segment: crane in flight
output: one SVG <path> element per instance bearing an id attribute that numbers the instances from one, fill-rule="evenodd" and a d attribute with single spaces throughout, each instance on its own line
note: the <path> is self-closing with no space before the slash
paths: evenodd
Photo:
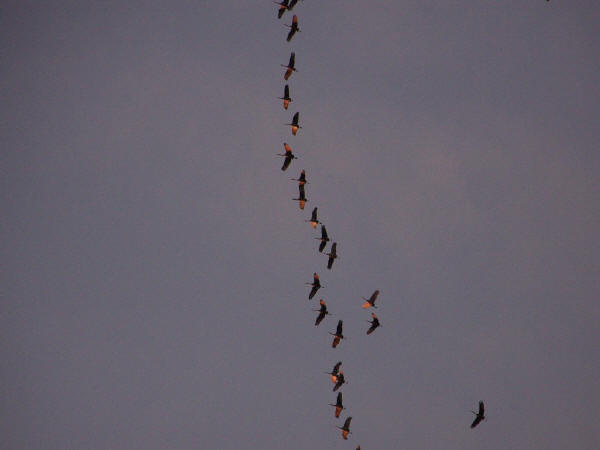
<path id="1" fill-rule="evenodd" d="M 297 200 L 299 203 L 299 208 L 304 211 L 305 204 L 308 200 L 306 199 L 304 186 L 303 184 L 299 184 L 298 186 L 299 190 L 299 196 L 298 198 L 294 198 L 293 200 Z"/>
<path id="2" fill-rule="evenodd" d="M 334 337 L 332 344 L 332 348 L 336 348 L 340 342 L 344 337 L 343 334 L 343 321 L 339 319 L 335 333 L 328 332 Z"/>
<path id="3" fill-rule="evenodd" d="M 325 317 L 326 315 L 330 314 L 328 311 L 327 307 L 323 299 L 321 299 L 320 302 L 320 309 L 316 310 L 316 309 L 312 311 L 318 311 L 319 313 L 317 317 L 315 322 L 315 326 L 318 326 L 322 321 Z"/>
<path id="4" fill-rule="evenodd" d="M 320 223 L 317 218 L 317 212 L 318 208 L 316 207 L 315 207 L 312 212 L 311 215 L 311 219 L 309 220 L 305 220 L 306 222 L 310 222 L 314 230 L 315 228 L 316 230 L 317 224 L 319 224 Z"/>
<path id="5" fill-rule="evenodd" d="M 331 269 L 335 259 L 338 257 L 337 254 L 337 244 L 338 243 L 334 242 L 331 248 L 330 253 L 325 253 L 329 256 L 328 260 L 327 269 Z"/>
<path id="6" fill-rule="evenodd" d="M 278 156 L 282 156 L 284 157 L 284 161 L 281 170 L 284 171 L 288 168 L 292 160 L 297 158 L 292 152 L 291 148 L 288 144 L 284 142 L 283 145 L 285 150 L 285 154 L 277 154 Z"/>
<path id="7" fill-rule="evenodd" d="M 284 88 L 284 96 L 279 98 L 281 100 L 283 100 L 283 106 L 285 110 L 287 110 L 289 105 L 289 103 L 293 101 L 290 96 L 289 89 L 289 85 L 286 84 Z"/>
<path id="8" fill-rule="evenodd" d="M 345 421 L 343 427 L 336 427 L 342 430 L 342 436 L 344 440 L 347 440 L 349 434 L 351 433 L 349 427 L 350 429 L 350 423 L 352 419 L 352 417 L 348 417 Z"/>
<path id="9" fill-rule="evenodd" d="M 477 413 L 473 411 L 471 412 L 476 415 L 476 416 L 471 425 L 470 428 L 475 428 L 481 421 L 486 419 L 485 415 L 484 414 L 484 405 L 483 401 L 479 401 L 479 408 Z"/>
<path id="10" fill-rule="evenodd" d="M 291 29 L 288 33 L 287 38 L 286 37 L 287 42 L 290 42 L 296 32 L 300 32 L 301 31 L 298 27 L 298 19 L 296 15 L 293 15 L 292 21 L 291 25 L 285 25 Z"/>
<path id="11" fill-rule="evenodd" d="M 305 170 L 302 170 L 299 177 L 299 178 L 294 179 L 293 177 L 291 180 L 298 181 L 298 183 L 303 185 L 305 184 L 309 184 L 306 179 L 306 175 Z"/>
<path id="12" fill-rule="evenodd" d="M 372 313 L 371 315 L 373 320 L 371 321 L 367 321 L 372 324 L 371 325 L 369 329 L 367 330 L 366 334 L 368 335 L 372 333 L 376 328 L 380 326 L 380 323 L 375 313 Z"/>
<path id="13" fill-rule="evenodd" d="M 342 392 L 339 392 L 337 396 L 336 403 L 337 404 L 328 404 L 331 406 L 335 407 L 335 418 L 339 418 L 340 415 L 342 410 L 346 408 L 343 405 L 343 401 Z"/>
<path id="14" fill-rule="evenodd" d="M 319 238 L 314 238 L 321 241 L 319 245 L 319 252 L 323 251 L 328 241 L 330 240 L 327 233 L 326 227 L 322 224 L 321 225 L 321 237 Z"/>
<path id="15" fill-rule="evenodd" d="M 379 290 L 375 290 L 369 299 L 362 297 L 363 300 L 367 300 L 362 304 L 362 308 L 366 309 L 370 307 L 377 308 L 374 304 L 379 294 Z"/>
<path id="16" fill-rule="evenodd" d="M 331 372 L 325 372 L 331 376 L 331 380 L 334 384 L 336 383 L 338 379 L 339 369 L 342 364 L 341 360 L 334 365 L 334 366 Z"/>
<path id="17" fill-rule="evenodd" d="M 345 378 L 343 372 L 344 371 L 339 371 L 338 375 L 337 376 L 337 380 L 333 389 L 334 392 L 338 390 L 345 382 Z"/>
<path id="18" fill-rule="evenodd" d="M 291 126 L 292 135 L 296 135 L 298 130 L 302 128 L 299 124 L 299 112 L 296 112 L 294 115 L 291 123 L 285 124 Z"/>
<path id="19" fill-rule="evenodd" d="M 288 64 L 289 65 L 285 65 L 281 64 L 282 67 L 286 68 L 286 71 L 284 75 L 284 80 L 288 80 L 292 73 L 297 70 L 295 67 L 295 52 L 291 52 L 290 58 Z"/>
<path id="20" fill-rule="evenodd" d="M 311 286 L 312 286 L 312 288 L 309 294 L 309 300 L 313 298 L 316 293 L 321 286 L 318 274 L 315 272 L 313 276 L 313 282 L 311 283 L 305 283 L 307 284 Z"/>
<path id="21" fill-rule="evenodd" d="M 282 19 L 281 18 L 285 12 L 285 11 L 290 9 L 289 4 L 289 0 L 283 0 L 279 2 L 275 1 L 273 2 L 278 5 L 279 5 L 278 14 L 278 19 Z"/>

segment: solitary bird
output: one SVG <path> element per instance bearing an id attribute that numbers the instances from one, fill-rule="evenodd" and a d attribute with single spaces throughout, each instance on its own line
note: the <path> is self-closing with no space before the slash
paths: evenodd
<path id="1" fill-rule="evenodd" d="M 299 185 L 302 184 L 302 185 L 307 184 L 311 184 L 306 181 L 306 175 L 305 170 L 302 170 L 299 177 L 299 178 L 294 179 L 293 177 L 291 180 L 298 181 Z"/>
<path id="2" fill-rule="evenodd" d="M 328 333 L 335 337 L 334 338 L 332 343 L 332 347 L 335 349 L 340 342 L 340 340 L 344 338 L 342 328 L 343 330 L 343 321 L 339 320 L 337 325 L 336 332 L 334 333 Z"/>
<path id="3" fill-rule="evenodd" d="M 282 64 L 280 65 L 285 68 L 286 68 L 286 71 L 284 75 L 284 79 L 287 81 L 294 71 L 297 71 L 295 67 L 295 52 L 291 52 L 289 62 L 287 66 Z"/>
<path id="4" fill-rule="evenodd" d="M 321 299 L 320 302 L 320 309 L 318 310 L 313 310 L 319 312 L 315 322 L 315 326 L 318 326 L 322 321 L 325 317 L 326 315 L 330 314 L 327 309 L 326 305 L 323 299 Z"/>
<path id="5" fill-rule="evenodd" d="M 335 259 L 338 257 L 336 252 L 337 244 L 338 243 L 334 242 L 331 248 L 330 253 L 325 253 L 329 256 L 328 260 L 327 269 L 331 269 Z"/>
<path id="6" fill-rule="evenodd" d="M 339 371 L 339 372 L 336 378 L 336 382 L 334 387 L 333 390 L 334 392 L 338 390 L 345 382 L 345 378 L 343 372 L 344 371 Z"/>
<path id="7" fill-rule="evenodd" d="M 371 324 L 370 328 L 367 330 L 366 334 L 368 335 L 372 333 L 376 328 L 380 326 L 380 323 L 375 313 L 371 313 L 373 321 L 369 321 Z"/>
<path id="8" fill-rule="evenodd" d="M 313 283 L 305 283 L 312 286 L 312 288 L 309 294 L 309 300 L 313 298 L 316 293 L 321 286 L 318 274 L 315 272 L 313 276 Z"/>
<path id="9" fill-rule="evenodd" d="M 322 252 L 326 245 L 329 240 L 330 240 L 327 233 L 326 228 L 322 223 L 321 226 L 321 238 L 314 238 L 321 241 L 319 247 L 319 252 Z"/>
<path id="10" fill-rule="evenodd" d="M 284 148 L 286 153 L 282 154 L 278 154 L 276 155 L 285 157 L 281 170 L 284 171 L 288 168 L 292 160 L 297 158 L 292 152 L 291 148 L 287 143 L 283 143 Z"/>
<path id="11" fill-rule="evenodd" d="M 343 439 L 347 440 L 348 434 L 350 434 L 351 433 L 349 427 L 350 427 L 350 423 L 352 419 L 352 417 L 348 417 L 345 422 L 343 426 L 344 427 L 337 427 L 342 430 L 342 435 Z"/>
<path id="12" fill-rule="evenodd" d="M 470 427 L 475 428 L 481 421 L 486 419 L 484 413 L 484 405 L 483 401 L 479 401 L 479 408 L 477 413 L 476 414 L 473 410 L 472 413 L 476 415 L 476 416 Z"/>
<path id="13" fill-rule="evenodd" d="M 288 4 L 289 2 L 289 0 L 283 0 L 279 2 L 274 1 L 274 3 L 279 4 L 278 17 L 280 20 L 286 10 L 290 9 Z"/>
<path id="14" fill-rule="evenodd" d="M 374 304 L 379 294 L 379 290 L 375 290 L 369 299 L 367 299 L 364 297 L 362 297 L 363 300 L 367 300 L 363 303 L 362 308 L 367 308 L 372 307 L 377 308 Z"/>
<path id="15" fill-rule="evenodd" d="M 291 123 L 285 124 L 286 125 L 290 125 L 291 127 L 292 135 L 296 136 L 298 129 L 299 129 L 303 128 L 299 125 L 299 112 L 296 112 L 294 115 Z"/>
<path id="16" fill-rule="evenodd" d="M 340 415 L 342 410 L 345 409 L 343 405 L 342 398 L 342 392 L 339 392 L 337 396 L 336 403 L 337 404 L 329 404 L 330 406 L 334 406 L 335 408 L 335 418 L 339 418 Z"/>
<path id="17" fill-rule="evenodd" d="M 327 372 L 327 374 L 330 374 L 332 383 L 336 383 L 338 379 L 339 369 L 342 364 L 341 360 L 334 365 L 334 366 L 331 372 Z"/>
<path id="18" fill-rule="evenodd" d="M 304 184 L 300 184 L 298 185 L 299 191 L 299 196 L 298 198 L 294 198 L 293 200 L 297 200 L 299 203 L 299 208 L 304 211 L 305 204 L 308 200 L 306 198 L 305 193 Z"/>
<path id="19" fill-rule="evenodd" d="M 311 213 L 311 218 L 310 220 L 306 220 L 306 222 L 310 222 L 314 230 L 315 229 L 316 229 L 317 224 L 319 224 L 320 223 L 317 218 L 317 212 L 318 208 L 316 206 Z"/>
<path id="20" fill-rule="evenodd" d="M 290 42 L 295 33 L 301 31 L 298 27 L 298 19 L 296 15 L 294 15 L 292 19 L 292 24 L 290 25 L 285 25 L 290 28 L 290 30 L 287 36 L 287 42 Z"/>
<path id="21" fill-rule="evenodd" d="M 279 99 L 283 100 L 283 106 L 285 110 L 287 110 L 290 102 L 292 102 L 292 100 L 289 93 L 289 86 L 286 84 L 284 88 L 284 96 L 279 98 Z"/>

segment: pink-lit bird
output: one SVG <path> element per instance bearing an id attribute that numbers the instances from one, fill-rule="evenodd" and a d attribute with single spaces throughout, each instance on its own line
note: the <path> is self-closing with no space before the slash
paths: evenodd
<path id="1" fill-rule="evenodd" d="M 369 299 L 367 299 L 363 297 L 362 296 L 363 300 L 367 300 L 362 304 L 362 308 L 366 308 L 365 309 L 370 307 L 377 308 L 374 304 L 379 294 L 379 290 L 375 290 Z"/>

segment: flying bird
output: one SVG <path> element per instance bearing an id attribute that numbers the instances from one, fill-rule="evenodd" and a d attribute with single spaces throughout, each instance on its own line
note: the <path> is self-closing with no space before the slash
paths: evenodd
<path id="1" fill-rule="evenodd" d="M 327 233 L 325 226 L 321 223 L 321 238 L 314 238 L 321 241 L 319 247 L 319 252 L 322 252 L 326 245 L 329 240 L 330 240 Z"/>
<path id="2" fill-rule="evenodd" d="M 291 11 L 294 7 L 297 4 L 298 0 L 291 0 L 289 4 L 288 9 L 289 10 Z"/>
<path id="3" fill-rule="evenodd" d="M 287 42 L 290 42 L 295 33 L 301 31 L 298 27 L 298 19 L 296 15 L 294 15 L 292 19 L 292 24 L 290 25 L 285 25 L 291 29 L 288 33 L 287 38 Z"/>
<path id="4" fill-rule="evenodd" d="M 328 333 L 335 337 L 334 338 L 332 343 L 332 347 L 335 349 L 340 342 L 340 340 L 344 338 L 343 334 L 343 321 L 339 320 L 337 325 L 336 332 L 334 333 Z"/>
<path id="5" fill-rule="evenodd" d="M 484 413 L 484 405 L 483 401 L 479 401 L 479 408 L 477 413 L 476 414 L 473 410 L 472 413 L 476 415 L 476 416 L 470 427 L 471 428 L 475 428 L 481 421 L 486 419 Z"/>
<path id="6" fill-rule="evenodd" d="M 290 9 L 288 4 L 289 0 L 283 0 L 280 2 L 275 1 L 273 2 L 279 5 L 278 13 L 278 17 L 280 20 L 286 10 Z"/>
<path id="7" fill-rule="evenodd" d="M 335 418 L 339 418 L 340 415 L 342 410 L 346 408 L 343 405 L 342 396 L 342 392 L 339 392 L 337 396 L 336 403 L 337 404 L 329 404 L 330 406 L 334 406 L 335 408 Z"/>
<path id="8" fill-rule="evenodd" d="M 342 435 L 343 439 L 347 440 L 348 434 L 350 434 L 351 433 L 349 427 L 350 427 L 350 423 L 352 419 L 352 417 L 348 417 L 345 421 L 343 427 L 336 427 L 342 430 Z"/>
<path id="9" fill-rule="evenodd" d="M 317 218 L 317 212 L 318 208 L 316 207 L 315 207 L 312 212 L 311 215 L 311 219 L 309 220 L 305 220 L 306 222 L 310 222 L 314 230 L 315 229 L 316 229 L 317 224 L 319 224 L 320 223 Z"/>
<path id="10" fill-rule="evenodd" d="M 295 52 L 291 52 L 289 62 L 287 66 L 282 64 L 280 65 L 285 68 L 286 68 L 286 71 L 284 75 L 284 80 L 288 80 L 292 73 L 297 70 L 295 67 Z"/>
<path id="11" fill-rule="evenodd" d="M 291 148 L 287 143 L 283 143 L 284 148 L 286 153 L 282 154 L 278 154 L 276 155 L 285 157 L 281 170 L 284 171 L 288 168 L 292 160 L 297 158 L 292 152 Z"/>
<path id="12" fill-rule="evenodd" d="M 285 124 L 286 125 L 290 125 L 291 127 L 292 135 L 296 136 L 298 129 L 299 129 L 303 128 L 299 125 L 299 112 L 296 112 L 294 115 L 291 123 Z"/>
<path id="13" fill-rule="evenodd" d="M 345 382 L 345 378 L 343 372 L 344 371 L 339 371 L 339 372 L 336 378 L 336 382 L 334 388 L 333 386 L 333 390 L 334 392 L 338 390 Z"/>
<path id="14" fill-rule="evenodd" d="M 304 211 L 305 204 L 308 200 L 306 198 L 305 193 L 304 184 L 300 184 L 298 185 L 299 191 L 299 196 L 298 198 L 294 198 L 293 200 L 297 200 L 299 203 L 299 208 Z"/>
<path id="15" fill-rule="evenodd" d="M 369 299 L 363 298 L 362 296 L 363 300 L 367 300 L 363 303 L 362 308 L 367 308 L 372 307 L 377 308 L 374 304 L 379 294 L 379 290 L 375 290 Z"/>
<path id="16" fill-rule="evenodd" d="M 298 181 L 298 183 L 303 185 L 305 184 L 309 184 L 306 179 L 306 175 L 305 170 L 302 170 L 299 177 L 299 178 L 294 179 L 293 177 L 291 180 Z"/>
<path id="17" fill-rule="evenodd" d="M 334 366 L 331 372 L 327 372 L 325 373 L 330 374 L 332 383 L 336 383 L 338 379 L 339 369 L 342 364 L 341 360 L 334 365 Z"/>
<path id="18" fill-rule="evenodd" d="M 375 313 L 371 313 L 373 321 L 369 321 L 371 324 L 370 328 L 367 330 L 366 334 L 368 335 L 372 333 L 376 328 L 380 326 L 380 323 Z"/>
<path id="19" fill-rule="evenodd" d="M 279 98 L 279 99 L 283 100 L 283 106 L 285 110 L 287 110 L 290 102 L 292 102 L 292 100 L 289 93 L 289 86 L 286 84 L 284 88 L 284 96 Z"/>
<path id="20" fill-rule="evenodd" d="M 321 286 L 318 274 L 315 272 L 313 276 L 313 283 L 305 283 L 312 286 L 312 288 L 309 294 L 309 300 L 313 298 L 316 293 Z"/>
<path id="21" fill-rule="evenodd" d="M 328 260 L 327 269 L 331 269 L 335 259 L 338 257 L 336 252 L 337 244 L 338 243 L 334 242 L 331 248 L 330 253 L 325 253 L 329 256 Z"/>
<path id="22" fill-rule="evenodd" d="M 330 314 L 327 309 L 326 305 L 323 299 L 321 299 L 320 302 L 320 309 L 318 310 L 313 310 L 319 312 L 315 322 L 315 326 L 318 326 L 322 321 L 325 317 L 326 315 Z"/>

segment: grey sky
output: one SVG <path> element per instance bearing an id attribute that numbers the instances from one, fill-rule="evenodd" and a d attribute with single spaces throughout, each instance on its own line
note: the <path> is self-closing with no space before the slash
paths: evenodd
<path id="1" fill-rule="evenodd" d="M 302 32 L 285 42 L 290 13 L 278 20 L 272 2 L 141 1 L 123 2 L 6 1 L 0 6 L 2 191 L 2 269 L 0 447 L 10 449 L 354 448 L 373 449 L 587 449 L 599 447 L 600 235 L 599 130 L 600 6 L 594 1 L 422 1 L 318 2 L 306 0 L 295 7 Z M 336 400 L 326 373 L 340 359 L 349 384 L 343 389 L 347 415 L 353 416 L 350 439 L 342 441 L 330 404 Z M 315 205 L 338 247 L 339 258 L 330 272 L 307 219 Z M 383 326 L 367 337 L 369 315 L 359 305 L 375 289 L 381 289 L 378 314 Z M 292 50 L 298 70 L 289 81 L 293 102 L 287 112 L 282 109 L 283 71 Z M 303 212 L 291 199 L 298 194 L 294 177 L 306 168 L 308 205 Z M 277 156 L 286 140 L 299 157 L 284 174 Z M 484 399 L 489 420 L 470 431 L 471 412 Z M 334 316 L 314 328 L 318 298 L 324 298 Z M 330 334 L 339 318 L 344 320 L 346 339 L 333 351 Z M 307 285 L 316 270 L 325 288 L 309 303 Z M 285 125 L 298 110 L 303 128 L 294 138 Z"/>

